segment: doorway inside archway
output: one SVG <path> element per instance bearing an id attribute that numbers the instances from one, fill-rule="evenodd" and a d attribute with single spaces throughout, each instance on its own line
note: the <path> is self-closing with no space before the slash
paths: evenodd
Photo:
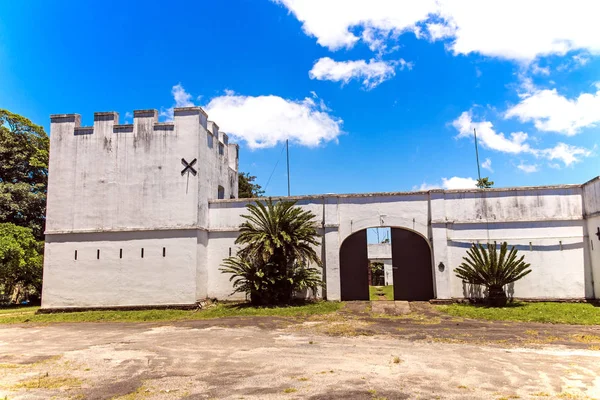
<path id="1" fill-rule="evenodd" d="M 369 262 L 368 270 L 369 296 L 371 301 L 386 300 L 394 300 L 393 283 L 393 269 L 391 249 L 391 229 L 388 227 L 367 228 L 367 254 Z"/>
<path id="2" fill-rule="evenodd" d="M 407 229 L 396 227 L 379 228 L 376 230 L 364 229 L 354 233 L 344 240 L 340 249 L 340 261 L 341 297 L 343 301 L 360 300 L 399 300 L 420 301 L 429 300 L 434 297 L 431 251 L 428 241 L 417 233 Z"/>

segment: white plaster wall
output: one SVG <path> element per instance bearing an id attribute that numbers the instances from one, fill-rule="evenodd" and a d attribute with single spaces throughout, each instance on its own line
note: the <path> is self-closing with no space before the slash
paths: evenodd
<path id="1" fill-rule="evenodd" d="M 237 160 L 230 161 L 228 157 L 231 146 L 224 146 L 223 154 L 219 154 L 219 141 L 215 140 L 211 149 L 208 145 L 205 113 L 198 107 L 176 109 L 173 123 L 158 123 L 156 110 L 139 110 L 134 113 L 134 123 L 130 125 L 118 125 L 118 113 L 96 113 L 93 127 L 81 128 L 78 115 L 52 116 L 47 221 L 48 233 L 79 231 L 99 231 L 188 227 L 207 226 L 207 200 L 217 197 L 218 185 L 224 186 L 226 199 L 237 194 L 230 189 L 237 184 L 237 173 L 231 169 L 237 166 Z M 196 158 L 197 175 L 180 173 L 183 169 L 182 158 L 189 162 Z"/>
<path id="2" fill-rule="evenodd" d="M 385 285 L 393 285 L 393 268 L 392 259 L 385 259 L 384 261 L 383 259 L 384 267 L 384 275 Z"/>
<path id="3" fill-rule="evenodd" d="M 235 241 L 248 200 L 216 200 L 218 185 L 223 186 L 226 199 L 237 196 L 237 148 L 199 108 L 176 109 L 174 124 L 157 124 L 154 110 L 136 112 L 133 125 L 114 127 L 118 120 L 116 113 L 98 113 L 93 127 L 81 129 L 78 115 L 52 116 L 51 146 L 43 307 L 98 306 L 162 304 L 189 304 L 206 297 L 223 299 L 244 298 L 240 295 L 231 296 L 232 287 L 228 277 L 219 271 L 223 259 L 236 253 Z M 580 298 L 599 293 L 600 257 L 600 241 L 594 246 L 595 232 L 600 223 L 600 180 L 596 179 L 584 185 L 530 188 L 371 194 L 291 197 L 300 206 L 316 215 L 315 221 L 324 235 L 316 251 L 322 255 L 326 288 L 323 294 L 329 300 L 340 300 L 339 250 L 342 242 L 353 233 L 370 227 L 395 227 L 409 229 L 423 236 L 432 244 L 435 298 L 464 297 L 463 284 L 453 273 L 472 242 L 505 241 L 518 247 L 532 265 L 532 273 L 512 288 L 515 297 L 544 298 Z M 198 157 L 198 175 L 181 175 L 181 157 L 189 161 Z M 121 247 L 125 253 L 123 259 L 117 258 Z M 162 247 L 167 247 L 167 257 L 162 258 Z M 142 247 L 146 249 L 144 260 L 139 254 Z M 96 249 L 101 251 L 100 261 L 96 259 Z M 79 260 L 72 260 L 75 249 Z"/>
<path id="4" fill-rule="evenodd" d="M 210 232 L 209 237 L 208 256 L 206 265 L 208 282 L 207 297 L 212 298 L 217 298 L 223 300 L 245 299 L 245 295 L 241 293 L 232 294 L 233 288 L 229 279 L 231 275 L 222 273 L 219 269 L 224 259 L 231 255 L 234 256 L 238 250 L 238 246 L 234 243 L 238 235 L 238 231 L 222 231 L 220 232 Z"/>
<path id="5" fill-rule="evenodd" d="M 561 219 L 581 219 L 583 214 L 582 201 L 582 190 L 580 185 L 567 185 L 558 187 L 523 188 L 499 189 L 492 189 L 473 191 L 448 191 L 444 193 L 445 222 L 524 221 L 539 221 Z"/>
<path id="6" fill-rule="evenodd" d="M 368 244 L 367 249 L 368 259 L 391 259 L 392 256 L 391 251 L 391 243 L 377 243 L 375 244 Z"/>
<path id="7" fill-rule="evenodd" d="M 42 302 L 44 308 L 116 306 L 194 304 L 196 300 L 196 230 L 168 231 L 72 234 L 48 236 L 45 249 L 45 261 Z M 119 249 L 123 249 L 123 258 L 119 258 Z M 100 249 L 100 259 L 97 259 L 97 249 Z M 145 257 L 140 256 L 143 247 Z M 77 261 L 73 258 L 77 249 Z M 163 258 L 163 246 L 166 252 Z"/>
<path id="8" fill-rule="evenodd" d="M 322 222 L 324 209 L 326 228 L 326 263 L 327 299 L 338 300 L 340 295 L 339 274 L 339 248 L 344 239 L 353 232 L 370 227 L 389 226 L 410 229 L 431 240 L 434 276 L 434 290 L 436 298 L 464 297 L 463 283 L 454 274 L 454 269 L 461 263 L 471 242 L 506 241 L 518 248 L 532 266 L 532 273 L 509 288 L 513 296 L 525 298 L 589 298 L 592 288 L 586 267 L 586 226 L 583 219 L 582 187 L 577 185 L 569 186 L 477 191 L 433 191 L 426 193 L 308 196 L 295 198 L 300 206 L 316 214 L 318 222 Z M 234 232 L 242 221 L 240 215 L 244 213 L 246 201 L 211 201 L 210 206 L 210 230 Z M 208 251 L 212 253 L 212 242 Z"/>
<path id="9" fill-rule="evenodd" d="M 586 248 L 588 256 L 587 262 L 588 268 L 587 273 L 589 277 L 591 289 L 591 293 L 588 297 L 600 298 L 600 240 L 597 235 L 597 230 L 600 226 L 600 215 L 597 215 L 590 217 L 586 220 L 586 230 L 588 234 L 586 242 Z"/>
<path id="10" fill-rule="evenodd" d="M 428 231 L 429 197 L 427 193 L 400 193 L 398 194 L 344 195 L 338 196 L 338 218 L 340 237 L 342 241 L 353 233 L 363 229 L 374 227 L 399 227 L 413 230 L 428 239 Z"/>
<path id="11" fill-rule="evenodd" d="M 550 223 L 496 223 L 478 227 L 464 226 L 452 226 L 448 232 L 448 256 L 451 273 L 451 297 L 470 297 L 461 281 L 454 276 L 454 269 L 460 265 L 472 243 L 480 242 L 485 245 L 488 241 L 500 243 L 505 241 L 511 246 L 515 246 L 521 255 L 525 255 L 525 261 L 531 264 L 531 273 L 514 284 L 514 289 L 508 288 L 512 295 L 519 298 L 586 298 L 584 259 L 583 226 L 582 221 L 563 221 Z"/>
<path id="12" fill-rule="evenodd" d="M 588 270 L 587 272 L 591 283 L 590 297 L 600 298 L 600 239 L 597 234 L 600 224 L 600 178 L 597 177 L 583 185 L 584 212 L 586 219 L 586 237 L 587 261 L 586 265 Z"/>

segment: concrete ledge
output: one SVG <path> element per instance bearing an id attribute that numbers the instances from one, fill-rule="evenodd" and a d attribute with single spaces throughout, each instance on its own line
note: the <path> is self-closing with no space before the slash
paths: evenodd
<path id="1" fill-rule="evenodd" d="M 197 115 L 202 114 L 208 117 L 208 115 L 201 107 L 195 106 L 193 107 L 182 107 L 174 108 L 174 116 Z"/>
<path id="2" fill-rule="evenodd" d="M 564 303 L 587 303 L 600 306 L 600 299 L 572 298 L 512 298 L 512 301 L 515 301 L 529 303 L 543 302 Z M 484 302 L 484 298 L 453 298 L 449 299 L 433 299 L 429 300 L 429 304 L 442 305 L 447 305 L 452 304 L 459 303 L 466 304 L 464 303 L 475 304 L 480 304 Z"/>
<path id="3" fill-rule="evenodd" d="M 90 307 L 55 307 L 41 308 L 35 313 L 37 314 L 68 313 L 73 312 L 102 311 L 132 311 L 155 310 L 164 310 L 168 309 L 185 310 L 192 310 L 198 308 L 197 302 L 192 304 L 183 304 L 161 305 L 154 305 L 112 306 Z"/>
<path id="4" fill-rule="evenodd" d="M 94 115 L 94 121 L 118 121 L 119 117 L 118 113 L 113 111 L 109 111 L 111 112 L 95 112 Z"/>
<path id="5" fill-rule="evenodd" d="M 134 110 L 134 118 L 146 118 L 150 117 L 153 118 L 157 118 L 159 112 L 155 109 L 147 109 L 145 110 Z"/>
<path id="6" fill-rule="evenodd" d="M 491 194 L 489 193 L 512 195 L 516 192 L 531 191 L 547 191 L 559 189 L 580 189 L 584 186 L 581 184 L 568 184 L 566 185 L 532 186 L 499 188 L 479 189 L 454 189 L 450 190 L 438 189 L 434 189 L 426 191 L 386 192 L 356 193 L 340 194 L 321 194 L 292 196 L 288 197 L 280 196 L 271 196 L 267 197 L 243 199 L 244 198 L 232 199 L 213 199 L 209 200 L 209 204 L 213 205 L 232 203 L 241 203 L 243 204 L 257 200 L 265 200 L 270 199 L 275 201 L 279 201 L 283 200 L 288 201 L 322 201 L 325 199 L 343 199 L 362 198 L 385 197 L 407 197 L 411 196 L 418 197 L 422 197 L 418 200 L 427 200 L 429 194 L 435 193 L 444 194 Z"/>
<path id="7" fill-rule="evenodd" d="M 75 123 L 76 127 L 80 126 L 80 118 L 81 118 L 79 114 L 54 114 L 50 116 L 51 122 L 52 123 Z"/>

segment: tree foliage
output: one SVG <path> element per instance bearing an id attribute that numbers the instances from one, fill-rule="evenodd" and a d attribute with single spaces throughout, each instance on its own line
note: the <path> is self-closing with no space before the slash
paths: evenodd
<path id="1" fill-rule="evenodd" d="M 43 242 L 36 240 L 31 229 L 29 228 L 17 226 L 11 223 L 0 223 L 0 287 L 5 297 L 11 297 L 15 295 L 15 292 L 40 294 L 42 287 L 43 251 Z"/>
<path id="2" fill-rule="evenodd" d="M 319 243 L 318 238 L 317 227 L 314 221 L 315 215 L 296 206 L 294 201 L 281 201 L 274 204 L 269 198 L 265 203 L 258 201 L 247 206 L 249 214 L 241 216 L 246 220 L 240 225 L 240 233 L 235 243 L 242 246 L 235 256 L 224 260 L 221 272 L 232 275 L 229 281 L 233 282 L 234 292 L 242 292 L 248 294 L 253 304 L 266 304 L 289 303 L 295 294 L 309 289 L 314 291 L 323 286 L 320 270 L 310 265 L 321 267 L 321 261 L 314 249 Z"/>
<path id="3" fill-rule="evenodd" d="M 485 178 L 481 178 L 477 179 L 476 187 L 481 188 L 481 189 L 490 188 L 494 185 L 494 182 L 489 180 L 489 177 L 483 177 Z"/>
<path id="4" fill-rule="evenodd" d="M 0 222 L 12 223 L 16 225 L 30 228 L 37 239 L 43 239 L 47 185 L 48 156 L 49 152 L 49 139 L 42 127 L 34 124 L 29 119 L 5 110 L 0 110 Z"/>
<path id="5" fill-rule="evenodd" d="M 385 284 L 384 271 L 384 264 L 381 262 L 371 262 L 370 264 L 371 284 L 374 286 L 381 286 Z"/>
<path id="6" fill-rule="evenodd" d="M 256 180 L 256 176 L 253 176 L 248 173 L 244 173 L 240 172 L 238 175 L 238 198 L 252 198 L 261 197 L 264 193 L 264 191 L 260 185 L 253 182 Z"/>
<path id="7" fill-rule="evenodd" d="M 524 255 L 517 259 L 517 250 L 512 246 L 509 252 L 507 242 L 502 243 L 499 254 L 498 254 L 496 241 L 492 244 L 488 243 L 486 249 L 480 244 L 473 244 L 471 248 L 467 251 L 467 256 L 463 258 L 464 262 L 455 270 L 455 274 L 464 281 L 471 284 L 482 285 L 488 288 L 488 299 L 491 306 L 501 306 L 506 305 L 507 299 L 506 294 L 503 289 L 505 285 L 516 281 L 522 278 L 531 272 L 530 265 L 524 261 Z"/>

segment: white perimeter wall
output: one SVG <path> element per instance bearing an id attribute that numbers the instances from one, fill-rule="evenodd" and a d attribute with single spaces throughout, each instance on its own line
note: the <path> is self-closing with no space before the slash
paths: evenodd
<path id="1" fill-rule="evenodd" d="M 352 233 L 371 227 L 396 227 L 411 230 L 422 236 L 431 246 L 435 297 L 442 299 L 476 295 L 477 289 L 467 287 L 453 274 L 472 242 L 505 241 L 517 247 L 531 265 L 533 272 L 507 289 L 511 295 L 522 298 L 590 298 L 598 294 L 599 285 L 592 279 L 600 275 L 600 243 L 592 233 L 600 226 L 599 181 L 593 181 L 585 185 L 477 191 L 437 191 L 409 193 L 353 195 L 334 195 L 294 198 L 299 206 L 314 213 L 322 235 L 321 244 L 315 249 L 322 257 L 324 265 L 323 276 L 327 286 L 321 295 L 331 300 L 340 300 L 339 250 L 342 243 Z M 207 297 L 222 299 L 241 299 L 243 295 L 231 295 L 232 287 L 228 276 L 219 272 L 223 259 L 237 252 L 235 243 L 247 200 L 213 200 L 208 202 L 207 228 L 144 231 L 66 234 L 48 235 L 44 276 L 43 307 L 188 304 Z M 119 259 L 119 248 L 124 250 L 124 259 Z M 142 246 L 145 250 L 144 260 L 139 256 Z M 97 248 L 101 251 L 100 261 L 96 259 Z M 78 261 L 74 260 L 74 250 L 78 250 Z M 162 257 L 162 247 L 167 249 L 166 257 Z"/>
<path id="2" fill-rule="evenodd" d="M 313 212 L 319 225 L 325 227 L 324 248 L 317 249 L 323 253 L 326 267 L 324 273 L 327 284 L 326 295 L 329 300 L 340 300 L 339 251 L 342 241 L 355 231 L 376 226 L 397 227 L 412 230 L 427 239 L 432 247 L 432 268 L 434 272 L 434 291 L 437 298 L 459 298 L 481 294 L 481 289 L 466 287 L 453 273 L 460 264 L 472 242 L 505 241 L 515 246 L 531 265 L 532 273 L 507 289 L 510 295 L 521 298 L 591 298 L 594 294 L 591 276 L 592 265 L 587 248 L 587 223 L 583 218 L 583 189 L 579 184 L 570 186 L 462 191 L 434 191 L 418 193 L 325 196 L 295 198 L 300 206 Z M 246 204 L 245 200 L 232 201 L 212 201 L 209 205 L 210 234 L 208 252 L 208 285 L 213 297 L 227 296 L 230 291 L 227 279 L 217 270 L 223 256 L 228 256 L 230 247 L 235 255 L 234 243 Z M 600 241 L 598 251 L 594 257 L 600 257 Z"/>
<path id="3" fill-rule="evenodd" d="M 588 262 L 585 264 L 589 266 L 588 274 L 590 282 L 593 282 L 592 288 L 596 299 L 600 297 L 600 239 L 597 234 L 600 224 L 600 178 L 596 178 L 583 185 L 584 211 L 586 218 L 586 232 L 587 236 L 586 245 Z"/>
<path id="4" fill-rule="evenodd" d="M 45 248 L 45 260 L 42 303 L 43 308 L 155 305 L 186 305 L 195 304 L 196 298 L 197 235 L 195 230 L 171 231 L 97 233 L 48 236 Z M 123 258 L 119 258 L 121 248 L 123 252 Z M 143 247 L 145 257 L 140 256 Z M 77 250 L 77 261 L 73 256 Z M 100 259 L 96 257 L 100 249 Z M 166 252 L 163 258 L 163 246 Z"/>

